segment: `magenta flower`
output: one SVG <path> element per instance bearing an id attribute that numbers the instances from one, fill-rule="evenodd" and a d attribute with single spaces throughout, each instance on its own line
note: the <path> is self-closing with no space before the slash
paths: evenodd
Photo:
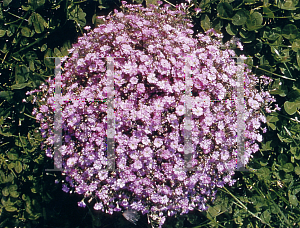
<path id="1" fill-rule="evenodd" d="M 238 68 L 234 61 L 235 54 L 233 50 L 221 50 L 221 35 L 210 29 L 206 34 L 198 34 L 193 39 L 190 20 L 184 25 L 178 15 L 184 14 L 180 10 L 172 11 L 166 6 L 162 8 L 154 6 L 145 9 L 138 5 L 128 5 L 122 0 L 124 11 L 119 13 L 116 9 L 114 16 L 102 17 L 105 22 L 93 30 L 86 26 L 88 32 L 69 50 L 71 58 L 64 58 L 64 69 L 61 76 L 63 87 L 62 96 L 69 101 L 62 105 L 63 146 L 61 152 L 66 180 L 62 190 L 67 192 L 71 190 L 88 198 L 93 194 L 96 199 L 94 209 L 111 214 L 118 211 L 135 210 L 144 214 L 148 214 L 162 226 L 167 216 L 187 213 L 193 209 L 206 210 L 209 198 L 215 199 L 216 187 L 231 186 L 236 182 L 232 179 L 236 162 L 236 149 L 237 118 L 234 102 L 237 98 L 236 85 Z M 244 71 L 245 79 L 245 143 L 246 147 L 244 162 L 247 163 L 253 154 L 259 150 L 259 144 L 266 129 L 263 125 L 267 121 L 260 111 L 263 107 L 268 113 L 281 109 L 277 106 L 273 107 L 268 103 L 277 101 L 266 91 L 259 92 L 256 88 L 257 77 L 251 74 L 250 69 Z M 41 147 L 46 150 L 46 156 L 53 158 L 53 125 L 55 79 L 50 79 L 39 89 L 25 94 L 30 95 L 37 91 L 42 93 L 38 108 L 34 108 L 33 114 L 41 125 L 41 133 L 45 141 Z M 107 56 L 124 58 L 114 58 L 114 109 L 108 112 L 106 100 L 109 89 L 105 58 L 101 58 Z M 185 102 L 186 74 L 184 70 L 187 56 L 191 69 L 192 105 L 191 120 L 184 119 L 186 112 Z M 185 125 L 190 125 L 193 157 L 191 164 L 196 170 L 192 172 L 185 172 L 184 145 Z M 114 132 L 116 173 L 106 170 L 108 162 L 107 140 Z M 114 114 L 115 128 L 108 131 L 108 124 Z M 267 85 L 271 80 L 264 76 L 262 84 Z M 77 204 L 84 208 L 84 200 Z M 236 43 L 241 49 L 243 44 Z M 196 13 L 202 11 L 196 7 Z M 32 102 L 36 103 L 36 95 Z M 214 100 L 224 100 L 219 103 Z"/>

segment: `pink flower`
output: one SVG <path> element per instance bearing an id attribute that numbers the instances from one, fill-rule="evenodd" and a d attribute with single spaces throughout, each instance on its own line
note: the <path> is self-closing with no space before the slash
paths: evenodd
<path id="1" fill-rule="evenodd" d="M 159 138 L 155 138 L 154 143 L 154 145 L 158 148 L 162 146 L 163 144 L 163 140 Z"/>
<path id="2" fill-rule="evenodd" d="M 176 107 L 176 114 L 179 116 L 181 116 L 185 114 L 185 107 L 182 105 L 180 105 Z"/>
<path id="3" fill-rule="evenodd" d="M 202 11 L 200 8 L 195 8 L 194 10 L 196 11 L 196 15 L 197 14 Z"/>
<path id="4" fill-rule="evenodd" d="M 121 12 L 114 10 L 115 16 L 102 17 L 104 23 L 80 37 L 70 50 L 71 58 L 64 58 L 64 70 L 62 74 L 62 85 L 66 94 L 62 97 L 72 102 L 62 105 L 62 127 L 65 131 L 62 149 L 66 180 L 63 190 L 69 193 L 70 187 L 86 198 L 92 194 L 96 197 L 95 209 L 111 214 L 132 207 L 143 213 L 154 212 L 150 216 L 158 215 L 162 227 L 166 216 L 187 213 L 195 208 L 206 210 L 206 201 L 216 195 L 215 187 L 223 187 L 227 182 L 230 187 L 235 181 L 231 179 L 234 173 L 237 123 L 235 105 L 237 97 L 235 87 L 238 68 L 233 58 L 236 53 L 232 50 L 221 50 L 221 35 L 212 29 L 206 33 L 193 36 L 192 23 L 189 19 L 184 24 L 179 17 L 185 12 L 179 10 L 171 11 L 167 6 L 160 8 L 155 6 L 144 8 L 139 5 L 128 5 L 123 1 L 123 8 L 129 9 Z M 265 132 L 259 125 L 267 120 L 259 111 L 264 105 L 267 112 L 274 112 L 281 109 L 277 104 L 268 104 L 277 101 L 267 92 L 260 92 L 255 88 L 257 77 L 248 69 L 244 69 L 245 80 L 244 85 L 247 107 L 245 115 L 245 164 L 259 148 L 259 144 L 262 140 L 260 129 Z M 42 105 L 37 102 L 33 112 L 41 126 L 40 133 L 45 140 L 40 148 L 45 150 L 47 156 L 53 158 L 52 146 L 54 141 L 53 130 L 54 121 L 53 117 L 54 101 L 55 80 L 48 79 L 37 95 L 29 98 L 33 103 L 39 100 L 46 104 Z M 115 155 L 118 172 L 109 172 L 106 168 L 108 164 L 108 125 L 115 115 Z M 193 174 L 185 171 L 185 128 L 188 122 L 191 127 L 192 143 L 191 150 L 197 152 L 191 163 L 198 171 Z M 114 109 L 108 109 L 106 101 L 108 89 L 106 56 L 114 57 Z M 185 100 L 186 78 L 185 66 L 187 57 L 193 57 L 189 61 L 191 66 L 192 108 L 192 120 L 186 119 Z M 212 101 L 226 98 L 227 102 Z M 195 7 L 196 15 L 202 10 Z M 263 77 L 264 84 L 270 81 Z M 243 43 L 236 43 L 241 48 Z M 230 47 L 228 42 L 224 47 Z M 178 181 L 183 186 L 177 186 Z M 78 206 L 84 206 L 83 201 Z"/>

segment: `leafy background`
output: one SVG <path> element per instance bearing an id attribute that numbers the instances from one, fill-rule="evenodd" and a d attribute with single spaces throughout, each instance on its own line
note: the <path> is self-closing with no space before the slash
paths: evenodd
<path id="1" fill-rule="evenodd" d="M 93 28 L 102 22 L 96 16 L 107 15 L 114 9 L 120 9 L 121 1 L 117 0 L 2 0 L 0 4 L 0 160 L 0 194 L 1 198 L 0 211 L 0 227 L 56 227 L 83 227 L 149 227 L 146 216 L 142 217 L 136 226 L 125 220 L 121 214 L 108 215 L 94 211 L 89 207 L 79 208 L 76 203 L 82 198 L 75 194 L 67 194 L 61 191 L 62 176 L 60 172 L 44 172 L 53 167 L 53 161 L 46 157 L 40 146 L 42 139 L 39 132 L 39 127 L 31 113 L 33 108 L 32 103 L 22 103 L 27 91 L 38 88 L 41 83 L 54 74 L 54 61 L 50 57 L 59 57 L 68 55 L 67 49 L 84 33 L 83 27 L 88 24 Z M 193 21 L 195 32 L 203 32 L 211 28 L 223 33 L 225 42 L 234 36 L 240 38 L 245 46 L 243 51 L 237 52 L 253 58 L 246 62 L 258 76 L 267 75 L 275 80 L 268 89 L 276 98 L 281 110 L 271 114 L 266 114 L 268 131 L 265 135 L 260 151 L 256 153 L 247 167 L 248 171 L 235 173 L 235 177 L 238 181 L 234 186 L 219 189 L 216 200 L 206 212 L 194 211 L 187 215 L 168 218 L 164 227 L 285 227 L 300 227 L 299 194 L 300 190 L 299 175 L 300 145 L 299 134 L 300 82 L 299 78 L 300 62 L 300 7 L 299 0 L 229 0 L 225 1 L 215 0 L 192 0 L 187 11 L 188 15 Z M 135 4 L 141 3 L 145 6 L 157 0 L 140 1 L 126 1 Z M 164 3 L 179 4 L 186 1 L 169 1 L 163 0 Z M 201 12 L 197 14 L 193 8 L 202 8 Z"/>

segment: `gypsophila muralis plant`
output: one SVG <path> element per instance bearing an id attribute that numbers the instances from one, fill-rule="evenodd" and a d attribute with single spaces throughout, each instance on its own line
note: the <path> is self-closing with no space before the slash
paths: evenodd
<path id="1" fill-rule="evenodd" d="M 123 11 L 102 18 L 105 22 L 80 38 L 70 51 L 71 57 L 63 59 L 62 79 L 62 99 L 71 101 L 62 105 L 63 133 L 63 145 L 61 150 L 65 179 L 62 191 L 69 192 L 74 191 L 86 198 L 77 205 L 85 207 L 88 199 L 95 199 L 94 209 L 111 214 L 128 209 L 139 211 L 143 214 L 147 214 L 153 219 L 158 218 L 160 228 L 164 224 L 166 217 L 186 213 L 195 209 L 202 211 L 207 209 L 206 204 L 215 197 L 217 187 L 232 186 L 236 181 L 232 179 L 236 163 L 236 144 L 237 118 L 235 105 L 237 73 L 239 69 L 234 60 L 235 53 L 231 50 L 221 50 L 221 35 L 210 29 L 206 34 L 198 34 L 196 39 L 192 37 L 191 22 L 184 18 L 184 11 L 170 11 L 167 4 L 162 8 L 153 5 L 149 8 L 144 8 L 140 5 L 128 5 L 123 1 Z M 247 67 L 244 73 L 245 79 L 245 162 L 247 163 L 252 155 L 259 150 L 259 144 L 266 129 L 261 126 L 266 122 L 263 109 L 269 113 L 278 109 L 278 105 L 271 111 L 271 103 L 276 100 L 267 92 L 257 90 L 258 79 Z M 107 98 L 107 78 L 105 57 L 121 57 L 114 60 L 115 72 L 114 78 L 115 86 L 114 114 L 116 119 L 115 134 L 116 173 L 106 170 L 107 162 L 106 156 L 107 104 L 103 102 L 89 102 L 75 99 L 103 100 Z M 33 114 L 41 124 L 41 133 L 45 140 L 43 146 L 48 157 L 53 157 L 54 87 L 54 79 L 49 78 L 47 84 L 27 94 L 38 92 L 39 99 L 33 99 L 40 108 L 35 108 Z M 194 156 L 192 160 L 194 171 L 185 171 L 184 162 L 184 115 L 185 75 L 184 68 L 186 59 L 188 55 L 192 78 L 192 136 Z M 264 86 L 271 80 L 264 76 Z"/>

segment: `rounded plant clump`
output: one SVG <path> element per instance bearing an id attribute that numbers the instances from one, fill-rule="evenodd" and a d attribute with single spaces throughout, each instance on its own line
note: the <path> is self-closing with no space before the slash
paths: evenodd
<path id="1" fill-rule="evenodd" d="M 167 216 L 186 213 L 195 209 L 202 211 L 207 209 L 207 203 L 215 198 L 216 188 L 234 184 L 232 177 L 235 171 L 237 150 L 237 117 L 236 110 L 237 90 L 237 76 L 241 66 L 236 65 L 235 52 L 229 49 L 222 49 L 221 35 L 211 30 L 204 34 L 199 34 L 194 37 L 191 22 L 181 17 L 185 14 L 181 10 L 170 11 L 167 4 L 162 8 L 153 5 L 149 8 L 144 8 L 140 5 L 127 5 L 123 2 L 123 13 L 115 10 L 115 14 L 103 17 L 104 23 L 80 38 L 70 51 L 70 57 L 63 60 L 62 75 L 62 100 L 69 101 L 62 104 L 62 146 L 63 172 L 66 177 L 63 186 L 65 192 L 73 191 L 84 196 L 84 200 L 77 205 L 85 207 L 88 199 L 94 199 L 94 208 L 110 214 L 130 209 L 149 215 L 154 221 L 157 217 L 161 227 Z M 244 71 L 245 105 L 245 165 L 253 154 L 259 150 L 259 144 L 266 129 L 261 127 L 266 121 L 263 110 L 269 113 L 279 109 L 277 105 L 272 111 L 271 104 L 276 100 L 267 92 L 257 90 L 258 79 L 246 67 Z M 33 113 L 41 124 L 41 132 L 46 141 L 42 144 L 47 156 L 53 157 L 54 136 L 53 132 L 55 107 L 55 79 L 48 78 L 48 85 L 44 84 L 37 90 L 27 93 L 39 92 L 41 98 L 38 102 L 39 108 L 35 108 Z M 116 171 L 107 171 L 107 107 L 108 75 L 106 57 L 114 57 L 114 77 L 115 161 Z M 187 63 L 191 68 L 192 91 L 190 95 L 191 107 L 192 170 L 185 169 L 184 150 L 186 72 L 185 67 Z M 263 86 L 269 83 L 270 79 L 263 77 Z"/>

